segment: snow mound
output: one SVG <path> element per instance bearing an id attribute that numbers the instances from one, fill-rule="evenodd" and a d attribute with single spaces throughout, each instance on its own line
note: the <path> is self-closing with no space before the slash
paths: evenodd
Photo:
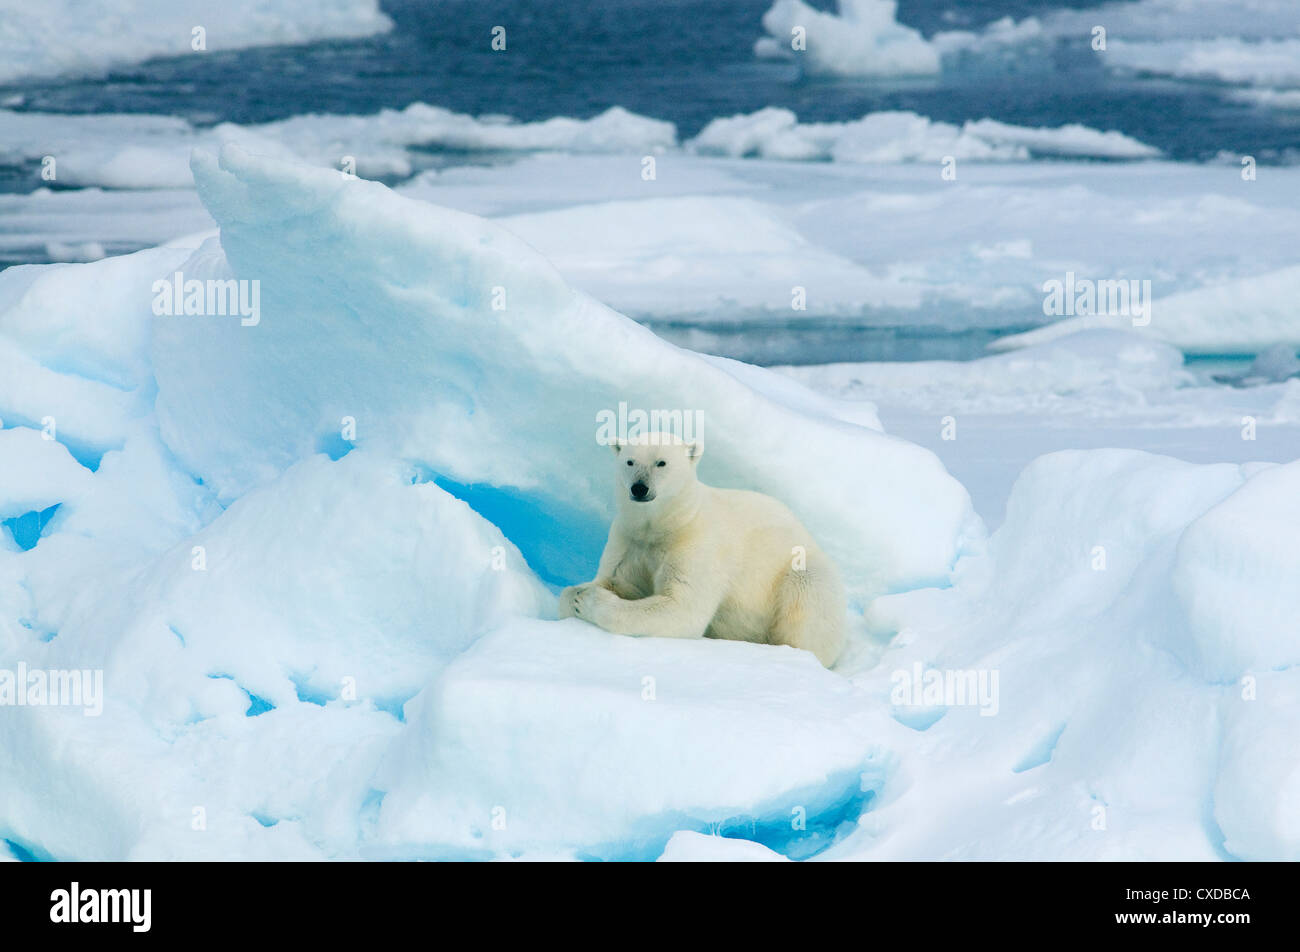
<path id="1" fill-rule="evenodd" d="M 65 74 L 97 74 L 114 67 L 162 56 L 205 55 L 192 49 L 194 28 L 204 28 L 206 49 L 211 51 L 270 45 L 306 43 L 321 39 L 362 37 L 391 30 L 392 21 L 380 11 L 378 0 L 319 0 L 307 5 L 277 0 L 231 0 L 215 5 L 198 0 L 170 0 L 166 3 L 105 0 L 48 0 L 39 4 L 5 0 L 0 3 L 0 83 Z"/>
<path id="2" fill-rule="evenodd" d="M 1200 466 L 1137 451 L 1103 450 L 1095 451 L 1063 451 L 1038 458 L 1023 471 L 1012 490 L 1005 523 L 991 541 L 996 570 L 1015 588 L 1003 592 L 1011 605 L 1029 599 L 1031 592 L 1059 588 L 1059 597 L 1104 606 L 1115 599 L 1143 565 L 1156 557 L 1160 547 L 1180 534 L 1189 522 L 1242 484 L 1238 467 L 1228 464 Z"/>
<path id="3" fill-rule="evenodd" d="M 215 514 L 194 498 L 188 524 L 170 525 L 155 512 L 126 514 L 170 531 L 170 543 L 144 553 L 127 544 L 121 528 L 86 518 L 91 506 L 143 509 L 142 499 L 163 495 L 139 455 L 109 454 L 68 519 L 53 524 L 22 560 L 25 639 L 2 656 L 9 671 L 20 658 L 33 667 L 103 671 L 102 716 L 88 717 L 70 708 L 19 708 L 0 719 L 0 745 L 22 765 L 0 779 L 0 816 L 28 842 L 56 858 L 188 858 L 356 856 L 370 774 L 400 725 L 401 706 L 480 633 L 518 616 L 549 613 L 554 602 L 501 533 L 457 499 L 418 478 L 408 465 L 356 451 L 337 461 L 315 455 Z M 196 805 L 202 808 L 205 826 L 192 826 Z M 6 440 L 31 431 L 3 431 Z"/>
<path id="4" fill-rule="evenodd" d="M 1300 665 L 1300 589 L 1294 582 L 1300 575 L 1300 553 L 1294 543 L 1300 530 L 1300 462 L 1270 468 L 1253 476 L 1243 487 L 1189 526 L 1179 543 L 1172 581 L 1184 608 L 1198 669 L 1211 680 L 1229 681 L 1249 672 Z"/>
<path id="5" fill-rule="evenodd" d="M 455 661 L 406 711 L 409 728 L 378 775 L 385 791 L 375 838 L 399 851 L 413 844 L 471 855 L 552 851 L 567 846 L 582 856 L 616 859 L 657 857 L 675 830 L 738 830 L 802 855 L 826 847 L 842 823 L 855 820 L 885 779 L 887 756 L 875 740 L 882 717 L 864 709 L 863 699 L 848 682 L 824 669 L 807 653 L 744 643 L 621 638 L 569 621 L 519 623 L 485 637 Z"/>
<path id="6" fill-rule="evenodd" d="M 685 147 L 701 155 L 868 163 L 939 162 L 948 157 L 968 161 L 1002 161 L 1025 160 L 1035 157 L 1077 157 L 1107 159 L 1146 159 L 1160 156 L 1159 150 L 1115 131 L 1100 132 L 1075 123 L 1055 129 L 1019 127 L 989 119 L 967 122 L 959 126 L 903 111 L 875 112 L 851 122 L 800 123 L 792 110 L 770 106 L 754 113 L 713 120 Z"/>
<path id="7" fill-rule="evenodd" d="M 1242 686 L 1224 691 L 1222 753 L 1214 793 L 1214 816 L 1225 837 L 1224 848 L 1243 860 L 1296 862 L 1300 859 L 1300 755 L 1294 742 L 1296 710 L 1300 709 L 1300 672 L 1293 670 L 1259 675 L 1249 687 Z"/>
<path id="8" fill-rule="evenodd" d="M 122 447 L 131 429 L 131 421 L 150 411 L 152 379 L 148 364 L 148 320 L 147 293 L 152 279 L 185 260 L 190 252 L 183 249 L 157 249 L 81 265 L 17 266 L 0 273 L 0 356 L 6 371 L 0 378 L 0 418 L 8 424 L 42 428 L 67 447 L 78 461 L 94 469 L 105 452 Z"/>
<path id="9" fill-rule="evenodd" d="M 788 858 L 758 843 L 738 838 L 730 838 L 684 830 L 673 834 L 658 861 L 663 862 L 784 862 Z"/>
<path id="10" fill-rule="evenodd" d="M 511 617 L 547 615 L 554 600 L 527 568 L 513 545 L 469 507 L 400 464 L 372 459 L 360 450 L 334 462 L 319 454 L 292 467 L 273 483 L 245 495 L 179 550 L 166 554 L 150 582 L 146 602 L 164 607 L 166 626 L 185 650 L 168 663 L 169 677 L 154 682 L 152 710 L 182 710 L 197 681 L 187 684 L 181 671 L 217 672 L 274 706 L 338 698 L 348 678 L 357 695 L 373 699 L 380 708 L 396 710 L 422 687 L 441 662 L 455 656 L 482 632 Z M 140 657 L 118 663 L 146 678 L 156 645 L 132 645 L 129 638 L 119 651 Z M 196 569 L 195 546 L 202 549 L 201 568 Z M 161 619 L 150 619 L 152 639 Z"/>
<path id="11" fill-rule="evenodd" d="M 31 513 L 36 513 L 82 498 L 90 488 L 90 473 L 74 459 L 63 444 L 45 438 L 36 430 L 28 428 L 0 429 L 0 520 L 9 520 Z"/>
<path id="12" fill-rule="evenodd" d="M 163 438 L 186 467 L 230 500 L 335 440 L 342 419 L 355 420 L 358 446 L 417 463 L 437 483 L 490 515 L 547 581 L 562 584 L 589 578 L 604 539 L 612 505 L 607 451 L 596 440 L 599 415 L 628 407 L 695 413 L 708 448 L 701 475 L 713 484 L 759 489 L 785 500 L 840 563 L 851 590 L 859 597 L 946 577 L 960 550 L 981 532 L 965 492 L 926 450 L 841 420 L 828 420 L 772 401 L 706 360 L 674 347 L 566 285 L 545 260 L 508 232 L 479 219 L 400 198 L 379 184 L 257 157 L 228 146 L 220 158 L 195 156 L 199 192 L 221 227 L 221 248 L 210 242 L 179 268 L 188 278 L 260 280 L 262 321 L 253 328 L 228 318 L 157 320 L 151 353 L 159 390 L 157 408 Z M 393 344 L 380 351 L 369 342 L 379 335 Z M 329 263 L 342 256 L 356 265 L 342 270 Z"/>
<path id="13" fill-rule="evenodd" d="M 1219 524 L 1258 493 L 1251 484 L 1278 469 L 1222 464 L 1198 465 L 1136 451 L 1098 450 L 1051 453 L 1029 464 L 1014 486 L 1005 523 L 990 538 L 988 557 L 964 561 L 953 589 L 904 593 L 875 602 L 871 622 L 895 636 L 876 666 L 854 677 L 861 688 L 886 696 L 913 669 L 997 676 L 993 716 L 971 703 L 921 704 L 905 695 L 894 702 L 895 719 L 920 735 L 915 746 L 890 743 L 907 751 L 859 831 L 824 854 L 833 859 L 949 858 L 956 859 L 1060 858 L 1281 858 L 1294 847 L 1294 826 L 1285 810 L 1294 802 L 1294 758 L 1285 753 L 1262 774 L 1255 768 L 1282 739 L 1294 703 L 1261 673 L 1257 691 L 1272 702 L 1237 702 L 1197 666 L 1177 588 L 1185 544 L 1195 538 L 1201 518 Z M 1275 547 L 1270 535 L 1248 556 L 1235 559 L 1242 568 L 1265 563 Z M 1276 493 L 1269 496 L 1275 518 L 1294 536 L 1295 521 Z M 1267 597 L 1276 580 L 1270 571 L 1242 598 Z M 1243 550 L 1250 546 L 1246 528 L 1236 537 Z"/>

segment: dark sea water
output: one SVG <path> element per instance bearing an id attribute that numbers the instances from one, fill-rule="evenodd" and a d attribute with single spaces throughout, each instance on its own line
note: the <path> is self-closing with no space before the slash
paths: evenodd
<path id="1" fill-rule="evenodd" d="M 181 56 L 118 69 L 103 77 L 34 83 L 0 88 L 0 99 L 20 95 L 20 109 L 65 112 L 144 112 L 177 115 L 202 125 L 225 121 L 256 123 L 308 112 L 367 113 L 420 101 L 476 115 L 496 112 L 529 121 L 563 115 L 586 118 L 615 105 L 676 123 L 684 139 L 714 118 L 776 105 L 794 109 L 802 120 L 850 120 L 876 110 L 909 109 L 934 119 L 956 121 L 988 117 L 1030 126 L 1054 126 L 1069 122 L 1123 132 L 1162 149 L 1170 158 L 1196 161 L 1247 148 L 1264 162 L 1300 145 L 1300 115 L 1281 115 L 1232 101 L 1222 85 L 1118 77 L 1104 73 L 1083 38 L 993 64 L 977 65 L 933 79 L 876 81 L 801 78 L 791 64 L 756 59 L 753 50 L 769 0 L 382 0 L 396 25 L 393 32 L 365 39 Z M 978 27 L 1005 16 L 1019 18 L 1060 8 L 1096 6 L 1086 0 L 901 0 L 898 18 L 929 35 L 942 30 Z M 490 50 L 491 28 L 499 24 L 507 27 L 508 52 Z M 816 0 L 815 6 L 834 9 L 830 0 Z"/>

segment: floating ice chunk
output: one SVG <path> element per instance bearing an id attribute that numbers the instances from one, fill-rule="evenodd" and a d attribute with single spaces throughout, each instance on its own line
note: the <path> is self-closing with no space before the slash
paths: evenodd
<path id="1" fill-rule="evenodd" d="M 990 119 L 982 119 L 965 123 L 962 132 L 986 141 L 995 146 L 1011 145 L 1022 147 L 1035 156 L 1060 156 L 1111 159 L 1145 159 L 1159 157 L 1160 150 L 1114 130 L 1100 131 L 1076 123 L 1054 128 L 1032 128 L 1017 126 Z"/>
<path id="2" fill-rule="evenodd" d="M 45 247 L 47 256 L 54 262 L 83 263 L 100 260 L 106 256 L 105 248 L 98 242 L 93 241 L 77 244 L 66 244 L 58 242 L 48 242 Z"/>
<path id="3" fill-rule="evenodd" d="M 673 123 L 641 116 L 615 106 L 587 120 L 560 116 L 532 122 L 517 122 L 508 117 L 478 118 L 417 102 L 402 110 L 382 110 L 374 115 L 352 116 L 308 114 L 258 126 L 222 126 L 217 129 L 219 140 L 239 142 L 247 134 L 264 137 L 310 160 L 337 167 L 342 153 L 356 156 L 359 174 L 366 175 L 367 156 L 379 147 L 397 150 L 399 155 L 411 147 L 482 151 L 518 152 L 555 150 L 575 153 L 656 152 L 676 145 L 676 130 Z"/>
<path id="4" fill-rule="evenodd" d="M 939 53 L 918 31 L 902 25 L 896 20 L 897 0 L 837 0 L 838 15 L 820 11 L 798 0 L 777 0 L 763 16 L 762 25 L 769 35 L 756 43 L 755 52 L 761 56 L 789 56 L 808 73 L 872 77 L 933 75 L 940 71 Z M 796 51 L 792 48 L 796 27 L 804 32 L 806 49 Z"/>
<path id="5" fill-rule="evenodd" d="M 979 160 L 1028 158 L 1027 152 L 1015 146 L 999 148 L 948 123 L 935 122 L 911 112 L 878 112 L 850 122 L 799 123 L 794 112 L 774 106 L 751 114 L 713 120 L 694 138 L 685 147 L 703 155 L 755 156 L 789 160 L 833 160 L 869 163 L 888 163 L 918 161 L 938 161 L 947 154 L 960 159 Z"/>
<path id="6" fill-rule="evenodd" d="M 1105 69 L 1140 72 L 1190 79 L 1294 86 L 1300 79 L 1295 52 L 1300 26 L 1290 0 L 1252 0 L 1248 17 L 1217 0 L 1121 0 L 1085 10 L 1057 9 L 1018 21 L 1006 16 L 977 30 L 944 31 L 927 38 L 897 21 L 895 0 L 840 0 L 837 14 L 818 11 L 797 0 L 778 0 L 762 19 L 768 34 L 755 44 L 756 56 L 790 58 L 808 72 L 858 77 L 934 75 L 964 57 L 999 57 L 1010 51 L 1062 43 L 1084 46 L 1099 36 L 1093 31 L 1100 25 L 1108 32 L 1100 61 Z M 792 50 L 793 29 L 806 29 L 806 51 Z"/>
<path id="7" fill-rule="evenodd" d="M 1288 344 L 1276 344 L 1257 355 L 1247 373 L 1247 377 L 1261 379 L 1273 382 L 1279 382 L 1300 374 L 1300 360 L 1297 356 L 1297 348 Z"/>
<path id="8" fill-rule="evenodd" d="M 1293 266 L 1162 297 L 1150 303 L 1149 325 L 1141 328 L 1141 332 L 1170 343 L 1189 354 L 1254 354 L 1280 343 L 1300 349 L 1300 326 L 1295 319 L 1295 301 L 1300 294 L 1300 266 Z M 1101 314 L 1067 318 L 1034 330 L 1001 338 L 993 345 L 994 349 L 1013 349 L 1052 340 L 1087 328 L 1133 328 L 1133 317 Z"/>
<path id="9" fill-rule="evenodd" d="M 1232 36 L 1210 40 L 1127 41 L 1118 39 L 1111 41 L 1105 54 L 1107 66 L 1114 69 L 1194 80 L 1212 80 L 1229 83 L 1279 87 L 1295 87 L 1300 84 L 1300 39 L 1246 41 Z"/>
<path id="10" fill-rule="evenodd" d="M 1235 101 L 1250 103 L 1263 108 L 1285 110 L 1300 110 L 1300 90 L 1256 89 L 1239 89 L 1231 92 L 1228 97 Z M 1233 155 L 1231 159 L 1235 162 L 1237 156 Z"/>
<path id="11" fill-rule="evenodd" d="M 0 257 L 11 263 L 44 263 L 51 260 L 75 263 L 138 251 L 214 225 L 194 193 L 187 170 L 184 190 L 161 190 L 126 192 L 87 188 L 52 191 L 43 187 L 27 194 L 0 194 Z"/>
<path id="12" fill-rule="evenodd" d="M 323 0 L 305 5 L 283 0 L 232 0 L 216 5 L 197 0 L 171 0 L 164 4 L 138 0 L 127 4 L 110 0 L 47 0 L 36 6 L 17 0 L 0 1 L 0 82 L 62 74 L 90 74 L 159 56 L 204 55 L 194 49 L 196 27 L 204 29 L 204 50 L 222 50 L 278 44 L 304 43 L 326 38 L 361 37 L 390 30 L 393 22 L 380 11 L 377 0 Z"/>
<path id="13" fill-rule="evenodd" d="M 968 161 L 998 161 L 1025 160 L 1035 156 L 1061 156 L 1112 159 L 1146 159 L 1160 156 L 1159 150 L 1113 130 L 1102 132 L 1075 123 L 1057 128 L 1027 128 L 987 119 L 967 122 L 959 126 L 903 111 L 874 112 L 856 121 L 801 123 L 791 110 L 769 106 L 754 113 L 713 120 L 685 147 L 702 155 L 754 156 L 790 160 L 828 160 L 865 163 L 940 162 L 948 157 Z"/>
<path id="14" fill-rule="evenodd" d="M 1096 415 L 1132 409 L 1134 393 L 1170 390 L 1190 384 L 1194 378 L 1183 368 L 1183 354 L 1172 346 L 1129 331 L 1098 329 L 1081 331 L 1013 352 L 967 361 L 932 361 L 849 363 L 775 369 L 820 391 L 847 400 L 902 401 L 914 406 L 969 413 L 1003 413 L 1036 412 L 1058 414 L 1074 409 Z M 1073 397 L 1087 395 L 1071 408 Z"/>
<path id="15" fill-rule="evenodd" d="M 661 152 L 676 145 L 676 127 L 670 122 L 639 116 L 617 106 L 586 120 L 562 116 L 531 122 L 517 122 L 508 117 L 478 118 L 422 103 L 414 103 L 401 110 L 387 109 L 368 115 L 305 114 L 263 124 L 222 123 L 210 129 L 199 129 L 180 118 L 142 114 L 70 115 L 0 110 L 0 159 L 10 163 L 55 161 L 50 169 L 57 184 L 125 189 L 172 189 L 192 186 L 188 155 L 196 147 L 216 149 L 233 142 L 256 154 L 299 159 L 369 178 L 404 178 L 413 174 L 413 150 L 442 149 L 506 153 L 560 151 L 573 154 L 622 153 L 638 156 Z"/>
<path id="16" fill-rule="evenodd" d="M 757 315 L 779 322 L 797 321 L 813 308 L 818 316 L 839 313 L 857 315 L 865 302 L 884 307 L 917 307 L 918 291 L 809 242 L 774 209 L 748 197 L 691 197 L 585 204 L 576 207 L 496 219 L 504 227 L 540 250 L 574 286 L 631 315 L 661 320 L 676 318 L 730 322 Z M 793 309 L 795 288 L 803 289 L 803 310 Z"/>

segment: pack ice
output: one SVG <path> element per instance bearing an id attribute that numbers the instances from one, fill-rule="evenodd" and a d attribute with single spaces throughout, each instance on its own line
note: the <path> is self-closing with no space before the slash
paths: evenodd
<path id="1" fill-rule="evenodd" d="M 566 284 L 540 254 L 496 224 L 396 195 L 381 185 L 229 147 L 193 158 L 194 180 L 221 236 L 90 263 L 9 268 L 0 278 L 0 702 L 7 671 L 103 671 L 103 714 L 69 703 L 0 704 L 0 853 L 24 859 L 264 858 L 1161 857 L 1300 857 L 1300 757 L 1293 745 L 1298 644 L 1294 557 L 1298 466 L 1197 465 L 1119 450 L 1055 454 L 1031 464 L 1012 491 L 1006 524 L 988 538 L 965 490 L 929 451 L 880 431 L 861 410 L 762 369 L 682 351 Z M 620 405 L 700 412 L 708 482 L 765 491 L 786 501 L 840 563 L 854 603 L 854 647 L 835 673 L 794 649 L 735 643 L 624 639 L 552 614 L 555 590 L 592 574 L 612 510 L 607 452 L 593 440 L 598 413 Z M 249 326 L 232 314 L 154 314 L 155 281 L 259 282 L 261 319 Z M 898 696 L 898 676 L 921 667 L 997 672 L 997 711 Z"/>

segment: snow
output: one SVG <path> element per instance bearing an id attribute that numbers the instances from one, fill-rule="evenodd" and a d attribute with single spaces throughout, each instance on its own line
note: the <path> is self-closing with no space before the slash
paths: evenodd
<path id="1" fill-rule="evenodd" d="M 886 430 L 932 449 L 970 492 L 977 511 L 990 526 L 1001 523 L 1011 485 L 1019 473 L 1038 456 L 1056 449 L 1090 447 L 1147 449 L 1199 462 L 1291 461 L 1300 455 L 1300 379 L 1268 380 L 1209 372 L 1195 363 L 1184 364 L 1181 352 L 1138 331 L 1098 329 L 1078 332 L 1008 353 L 967 361 L 878 362 L 773 368 L 817 390 L 840 406 L 860 402 L 879 418 Z"/>
<path id="2" fill-rule="evenodd" d="M 1188 529 L 1179 543 L 1172 580 L 1184 610 L 1192 643 L 1188 660 L 1210 680 L 1229 681 L 1251 671 L 1290 668 L 1300 663 L 1300 592 L 1293 583 L 1300 566 L 1292 529 L 1300 522 L 1300 462 L 1258 472 L 1235 494 L 1199 518 Z"/>
<path id="3" fill-rule="evenodd" d="M 212 51 L 281 44 L 300 44 L 322 39 L 362 37 L 387 31 L 393 25 L 375 0 L 322 0 L 306 5 L 278 0 L 231 0 L 215 5 L 198 0 L 173 0 L 165 4 L 138 0 L 129 4 L 114 0 L 46 0 L 38 5 L 16 0 L 0 2 L 0 83 L 65 74 L 101 74 L 109 69 L 161 56 L 204 55 L 204 50 L 194 50 L 194 29 L 203 27 L 205 51 Z"/>
<path id="4" fill-rule="evenodd" d="M 578 543 L 567 557 L 539 554 L 543 578 L 570 583 L 594 566 L 611 506 L 606 454 L 593 437 L 598 412 L 619 406 L 698 412 L 709 447 L 708 474 L 725 484 L 765 489 L 784 498 L 818 537 L 843 526 L 850 495 L 865 544 L 829 544 L 858 595 L 945 576 L 967 539 L 978 533 L 964 492 L 924 451 L 842 420 L 826 420 L 772 401 L 698 356 L 679 350 L 567 286 L 547 261 L 511 233 L 481 220 L 397 197 L 379 184 L 258 158 L 228 145 L 220 161 L 199 155 L 194 168 L 201 196 L 222 228 L 220 250 L 208 243 L 178 268 L 188 277 L 260 280 L 263 321 L 254 329 L 230 319 L 158 321 L 152 345 L 162 435 L 184 466 L 225 499 L 234 498 L 318 447 L 346 415 L 356 419 L 359 445 L 411 459 L 469 492 L 486 485 L 521 527 L 546 516 Z M 873 492 L 841 484 L 833 478 L 831 460 L 869 472 Z M 798 460 L 754 451 L 796 434 L 806 453 Z M 366 254 L 367 266 L 339 273 L 320 269 L 316 261 Z M 280 377 L 286 361 L 313 368 L 286 388 Z M 378 334 L 402 343 L 381 352 L 364 343 Z M 536 450 L 538 441 L 567 448 L 562 456 Z"/>
<path id="5" fill-rule="evenodd" d="M 1296 190 L 1290 169 L 1244 184 L 1232 168 L 1052 163 L 963 167 L 957 182 L 940 184 L 935 167 L 797 163 L 661 152 L 657 180 L 640 178 L 640 155 L 528 156 L 498 166 L 424 174 L 397 193 L 377 183 L 229 145 L 192 163 L 205 217 L 168 245 L 89 263 L 8 268 L 0 278 L 0 664 L 103 670 L 106 695 L 100 717 L 67 707 L 4 708 L 0 719 L 2 852 L 66 859 L 572 858 L 693 860 L 866 859 L 1297 859 L 1297 831 L 1295 534 L 1300 528 L 1300 382 L 1277 347 L 1234 387 L 1218 383 L 1183 352 L 1215 308 L 1241 351 L 1286 335 Z M 622 403 L 703 413 L 706 482 L 765 490 L 789 504 L 837 560 L 852 592 L 852 646 L 834 672 L 795 650 L 744 643 L 621 638 L 553 614 L 556 587 L 590 577 L 612 513 L 607 454 L 595 443 L 596 413 Z M 1072 268 L 1082 274 L 1149 277 L 1160 291 L 1150 327 L 1090 328 L 977 360 L 765 368 L 678 349 L 606 305 L 678 316 L 733 308 L 723 319 L 791 317 L 791 284 L 806 282 L 811 308 L 878 319 L 892 313 L 969 326 L 972 310 L 1041 312 L 1041 282 Z M 259 280 L 261 319 L 152 313 L 154 280 Z M 895 688 L 915 668 L 997 677 L 992 707 L 900 698 Z"/>
<path id="6" fill-rule="evenodd" d="M 683 830 L 673 834 L 658 861 L 663 862 L 698 862 L 703 861 L 726 862 L 786 862 L 788 858 L 760 844 L 741 839 Z"/>
<path id="7" fill-rule="evenodd" d="M 1187 638 L 1172 589 L 1174 554 L 1196 520 L 1261 477 L 1257 467 L 1191 464 L 1142 452 L 1099 450 L 1052 453 L 1027 466 L 1013 489 L 1006 522 L 991 538 L 988 558 L 967 563 L 952 589 L 905 593 L 878 600 L 871 611 L 877 630 L 896 635 L 876 666 L 853 680 L 886 697 L 891 675 L 918 662 L 936 670 L 997 671 L 1000 685 L 998 715 L 984 718 L 974 706 L 898 711 L 897 716 L 919 733 L 894 788 L 887 781 L 879 805 L 864 818 L 857 833 L 828 850 L 825 858 L 1075 859 L 1211 859 L 1230 855 L 1204 804 L 1269 796 L 1245 771 L 1218 767 L 1250 753 L 1222 724 L 1233 716 L 1224 690 L 1175 660 Z M 1281 858 L 1288 843 L 1271 828 L 1254 858 Z M 1259 579 L 1254 594 L 1267 595 L 1270 579 Z M 927 823 L 901 822 L 920 815 Z"/>
<path id="8" fill-rule="evenodd" d="M 850 683 L 824 669 L 807 653 L 743 643 L 622 638 L 572 620 L 561 623 L 517 624 L 481 639 L 443 672 L 443 676 L 407 707 L 408 730 L 379 773 L 387 793 L 378 819 L 377 840 L 398 855 L 413 844 L 475 852 L 521 854 L 568 848 L 583 856 L 611 859 L 656 857 L 672 829 L 774 825 L 807 848 L 830 833 L 822 824 L 836 825 L 845 801 L 868 798 L 873 787 L 861 776 L 883 771 L 887 756 L 873 739 L 872 723 L 881 717 L 862 708 Z M 807 817 L 806 830 L 792 830 L 798 809 Z M 719 683 L 732 685 L 724 704 L 716 697 Z"/>
<path id="9" fill-rule="evenodd" d="M 1294 742 L 1295 713 L 1300 703 L 1300 681 L 1295 670 L 1260 674 L 1256 680 L 1225 692 L 1223 723 L 1223 753 L 1214 792 L 1215 819 L 1225 836 L 1225 848 L 1245 860 L 1296 862 L 1300 857 L 1300 762 Z"/>
<path id="10" fill-rule="evenodd" d="M 39 511 L 83 496 L 89 489 L 89 473 L 77 463 L 61 443 L 44 439 L 38 430 L 25 428 L 0 430 L 0 519 L 10 519 L 32 511 Z"/>

